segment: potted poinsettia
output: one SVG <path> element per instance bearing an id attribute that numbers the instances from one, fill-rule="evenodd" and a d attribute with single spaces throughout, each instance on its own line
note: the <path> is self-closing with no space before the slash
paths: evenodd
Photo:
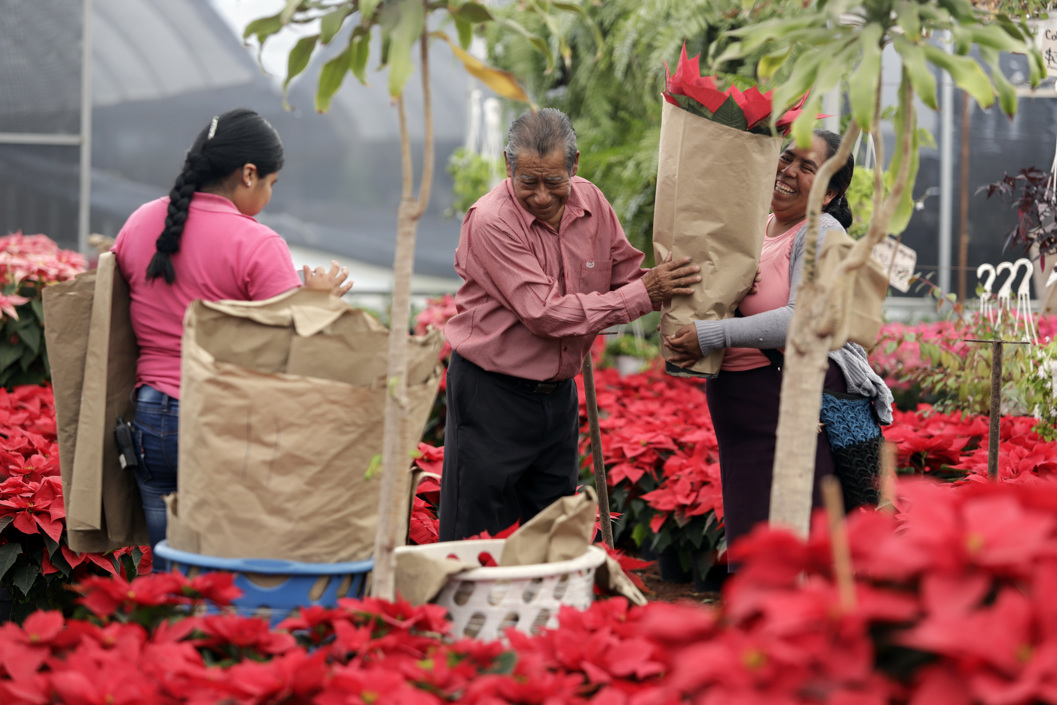
<path id="1" fill-rule="evenodd" d="M 79 253 L 59 248 L 57 244 L 45 235 L 25 235 L 19 232 L 0 237 L 0 387 L 12 387 L 24 384 L 38 384 L 50 378 L 43 334 L 43 308 L 40 291 L 50 283 L 68 280 L 86 269 L 85 259 Z"/>
<path id="2" fill-rule="evenodd" d="M 691 295 L 675 297 L 662 307 L 660 333 L 669 337 L 692 321 L 728 319 L 753 284 L 773 188 L 773 178 L 781 146 L 779 134 L 789 129 L 801 111 L 801 102 L 779 116 L 772 115 L 772 92 L 762 93 L 753 85 L 742 90 L 733 84 L 722 90 L 716 76 L 702 76 L 698 56 L 688 57 L 684 46 L 674 75 L 666 70 L 659 149 L 653 235 L 655 261 L 688 256 L 708 274 Z M 677 376 L 713 377 L 718 373 L 724 351 L 717 350 L 684 369 L 667 363 L 666 372 Z M 664 358 L 669 358 L 673 351 L 663 348 Z"/>
<path id="3" fill-rule="evenodd" d="M 649 361 L 655 359 L 659 354 L 658 346 L 636 335 L 622 334 L 606 343 L 603 357 L 616 367 L 622 377 L 642 371 L 648 365 Z"/>

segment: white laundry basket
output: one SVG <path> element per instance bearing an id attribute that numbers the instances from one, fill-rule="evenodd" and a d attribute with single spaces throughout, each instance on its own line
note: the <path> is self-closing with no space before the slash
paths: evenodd
<path id="1" fill-rule="evenodd" d="M 559 608 L 564 605 L 582 609 L 589 607 L 594 597 L 594 577 L 596 569 L 607 559 L 603 548 L 593 545 L 579 558 L 559 562 L 518 566 L 474 568 L 452 575 L 433 602 L 447 608 L 452 624 L 452 634 L 457 637 L 474 637 L 487 640 L 500 638 L 508 627 L 515 627 L 522 632 L 534 634 L 544 627 L 556 627 Z M 397 552 L 419 552 L 438 559 L 454 557 L 463 562 L 477 562 L 482 553 L 488 553 L 498 562 L 503 550 L 504 539 L 444 542 L 396 548 Z"/>

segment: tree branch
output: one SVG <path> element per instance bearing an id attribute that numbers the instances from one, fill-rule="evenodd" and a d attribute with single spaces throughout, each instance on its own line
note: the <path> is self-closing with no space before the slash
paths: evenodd
<path id="1" fill-rule="evenodd" d="M 435 160 L 434 147 L 434 128 L 431 101 L 428 49 L 428 33 L 424 31 L 420 39 L 422 82 L 424 105 L 424 135 L 423 168 L 421 176 L 417 208 L 414 214 L 414 219 L 419 219 L 424 213 L 427 207 L 431 193 Z"/>

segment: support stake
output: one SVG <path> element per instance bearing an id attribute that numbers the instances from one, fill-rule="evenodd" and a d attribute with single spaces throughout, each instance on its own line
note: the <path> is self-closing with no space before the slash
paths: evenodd
<path id="1" fill-rule="evenodd" d="M 582 369 L 590 434 L 590 438 L 600 521 L 603 541 L 610 548 L 614 548 L 614 543 L 609 504 L 608 487 L 606 473 L 603 461 L 600 430 L 592 361 L 590 353 L 585 357 Z"/>

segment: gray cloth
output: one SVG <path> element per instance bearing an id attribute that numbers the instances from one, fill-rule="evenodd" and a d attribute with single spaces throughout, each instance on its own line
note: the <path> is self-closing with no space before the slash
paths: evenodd
<path id="1" fill-rule="evenodd" d="M 790 260 L 790 295 L 786 306 L 746 317 L 694 322 L 703 356 L 719 348 L 738 347 L 765 349 L 784 349 L 795 305 L 796 296 L 802 274 L 806 237 L 806 222 L 794 236 Z M 892 408 L 893 396 L 885 383 L 870 367 L 864 350 L 853 342 L 828 354 L 841 368 L 847 380 L 848 391 L 870 397 L 874 402 L 879 421 L 886 426 L 892 422 Z M 820 232 L 817 249 L 821 251 L 828 230 L 844 230 L 832 215 L 823 212 L 819 218 Z"/>

